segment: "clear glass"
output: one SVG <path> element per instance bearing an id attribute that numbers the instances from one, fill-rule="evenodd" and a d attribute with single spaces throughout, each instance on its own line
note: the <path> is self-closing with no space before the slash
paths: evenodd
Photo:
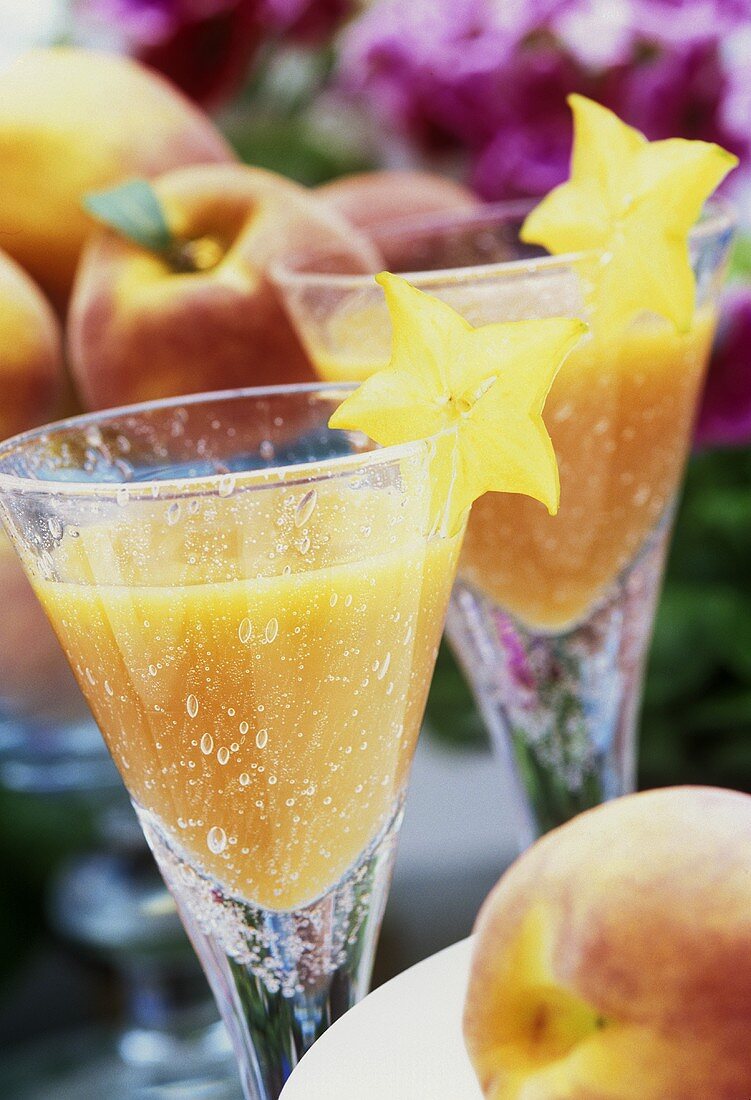
<path id="1" fill-rule="evenodd" d="M 443 624 L 462 534 L 446 539 L 432 532 L 429 441 L 378 450 L 362 436 L 329 430 L 328 418 L 347 390 L 315 384 L 178 399 L 83 417 L 18 437 L 0 447 L 0 514 L 122 774 L 154 855 L 209 979 L 236 1052 L 246 1098 L 275 1098 L 296 1061 L 327 1025 L 365 992 L 389 882 L 408 773 Z"/>
<path id="2" fill-rule="evenodd" d="M 489 493 L 473 507 L 447 622 L 447 633 L 471 686 L 499 756 L 504 792 L 515 802 L 523 843 L 588 807 L 631 790 L 635 782 L 636 728 L 644 666 L 671 526 L 716 319 L 716 303 L 732 238 L 733 220 L 724 203 L 711 203 L 689 241 L 697 283 L 697 312 L 692 330 L 681 337 L 657 316 L 643 315 L 622 331 L 603 328 L 586 311 L 582 276 L 587 257 L 550 257 L 519 242 L 518 229 L 527 208 L 518 204 L 485 207 L 478 212 L 397 223 L 379 229 L 379 242 L 388 268 L 407 273 L 412 284 L 448 302 L 474 324 L 567 314 L 585 316 L 592 329 L 561 370 L 548 399 L 545 414 L 561 471 L 561 508 L 556 518 L 531 499 Z M 322 378 L 360 379 L 386 364 L 391 330 L 382 292 L 370 277 L 348 274 L 335 255 L 302 254 L 277 264 L 272 273 L 300 336 Z"/>

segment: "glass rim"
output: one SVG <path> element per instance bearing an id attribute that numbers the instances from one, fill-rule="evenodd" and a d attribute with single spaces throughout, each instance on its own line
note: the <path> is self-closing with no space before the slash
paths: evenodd
<path id="1" fill-rule="evenodd" d="M 447 282 L 457 285 L 468 281 L 500 275 L 523 275 L 529 277 L 571 267 L 586 257 L 596 255 L 593 250 L 567 253 L 430 270 L 398 272 L 400 276 L 420 289 Z M 422 231 L 454 230 L 490 221 L 520 217 L 529 212 L 540 200 L 532 199 L 480 204 L 477 208 L 394 219 L 373 229 L 373 242 L 401 240 Z M 267 271 L 271 281 L 281 289 L 326 287 L 330 289 L 353 290 L 371 287 L 376 273 L 347 274 L 297 270 L 294 266 L 295 260 L 337 255 L 335 251 L 320 250 L 307 252 L 299 251 L 286 258 L 280 258 L 272 262 Z M 706 202 L 700 218 L 690 230 L 689 239 L 692 243 L 728 231 L 737 221 L 734 203 L 717 195 Z"/>
<path id="2" fill-rule="evenodd" d="M 384 446 L 374 443 L 373 449 L 302 462 L 220 473 L 213 473 L 182 477 L 151 478 L 135 481 L 107 481 L 92 479 L 77 481 L 40 479 L 0 470 L 0 495 L 13 492 L 41 494 L 60 497 L 115 498 L 124 485 L 128 487 L 130 500 L 166 500 L 172 497 L 212 494 L 219 491 L 222 481 L 229 476 L 233 478 L 233 491 L 271 488 L 275 485 L 293 485 L 326 480 L 340 474 L 409 457 L 443 433 L 439 431 L 431 436 L 403 443 Z M 156 410 L 215 402 L 298 394 L 349 394 L 359 387 L 357 382 L 318 382 L 314 381 L 203 392 L 118 406 L 72 416 L 19 433 L 0 443 L 0 468 L 4 459 L 15 453 L 19 453 L 43 437 L 92 426 L 102 427 L 107 422 Z M 159 487 L 158 496 L 153 495 L 154 485 Z"/>

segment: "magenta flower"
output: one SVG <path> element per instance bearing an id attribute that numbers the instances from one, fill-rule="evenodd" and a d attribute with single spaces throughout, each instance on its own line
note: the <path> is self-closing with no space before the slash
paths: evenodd
<path id="1" fill-rule="evenodd" d="M 751 286 L 739 286 L 731 288 L 724 297 L 719 328 L 698 420 L 695 438 L 697 446 L 705 448 L 720 446 L 741 446 L 751 444 Z"/>
<path id="2" fill-rule="evenodd" d="M 225 100 L 242 84 L 264 33 L 258 0 L 75 0 L 73 9 L 80 35 L 86 43 L 124 51 L 161 72 L 190 96 L 204 105 L 212 107 Z"/>
<path id="3" fill-rule="evenodd" d="M 751 150 L 751 80 L 751 3 L 747 0 L 533 0 L 409 0 L 376 0 L 344 35 L 340 79 L 382 121 L 427 152 L 457 152 L 464 155 L 472 181 L 483 198 L 498 199 L 542 193 L 565 177 L 572 137 L 565 97 L 575 90 L 599 99 L 652 138 L 679 135 L 718 141 L 741 155 Z"/>
<path id="4" fill-rule="evenodd" d="M 350 9 L 352 0 L 74 0 L 73 9 L 79 35 L 86 43 L 124 51 L 160 71 L 192 97 L 205 106 L 214 107 L 229 98 L 245 81 L 253 59 L 264 39 L 287 38 L 310 45 L 317 44 L 328 36 Z"/>

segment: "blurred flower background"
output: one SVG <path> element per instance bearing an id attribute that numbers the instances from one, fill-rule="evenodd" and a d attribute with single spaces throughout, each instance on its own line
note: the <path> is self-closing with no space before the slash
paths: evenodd
<path id="1" fill-rule="evenodd" d="M 728 188 L 739 208 L 742 230 L 751 232 L 751 0 L 235 0 L 3 0 L 0 65 L 30 45 L 69 41 L 132 54 L 162 72 L 213 113 L 242 158 L 314 185 L 348 171 L 383 165 L 431 167 L 470 183 L 482 198 L 492 200 L 542 194 L 565 177 L 570 151 L 571 127 L 565 96 L 575 90 L 600 100 L 652 139 L 674 135 L 718 141 L 742 158 Z M 643 785 L 701 781 L 751 790 L 751 258 L 751 241 L 741 233 L 674 539 L 647 680 L 640 755 Z M 82 825 L 63 821 L 52 806 L 32 813 L 5 795 L 0 803 L 0 860 L 24 839 L 24 864 L 35 876 L 16 912 L 0 906 L 0 941 L 11 947 L 0 960 L 6 971 L 17 965 L 45 875 L 63 851 L 80 843 Z M 430 733 L 469 751 L 485 737 L 469 696 L 448 652 L 441 653 L 429 707 Z M 29 836 L 39 853 L 30 857 Z"/>

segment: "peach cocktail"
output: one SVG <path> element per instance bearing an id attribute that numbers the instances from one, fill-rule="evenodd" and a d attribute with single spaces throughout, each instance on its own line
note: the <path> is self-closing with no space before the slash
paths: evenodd
<path id="1" fill-rule="evenodd" d="M 328 1022 L 365 991 L 386 894 L 407 778 L 445 614 L 464 525 L 452 535 L 430 534 L 429 443 L 375 449 L 363 436 L 328 429 L 327 420 L 348 391 L 314 385 L 170 401 L 77 419 L 19 437 L 2 448 L 0 471 L 3 519 L 127 785 L 146 835 L 204 966 L 235 1043 L 247 1097 L 275 1097 L 295 1060 Z M 265 1030 L 249 1044 L 246 1022 L 233 1009 L 229 989 L 252 1018 L 265 1017 Z"/>
<path id="2" fill-rule="evenodd" d="M 633 786 L 635 726 L 642 672 L 676 496 L 682 476 L 716 320 L 716 300 L 732 235 L 732 219 L 718 202 L 691 234 L 690 249 L 697 280 L 697 309 L 691 328 L 683 334 L 662 317 L 642 315 L 624 326 L 598 324 L 588 313 L 582 276 L 575 257 L 546 255 L 518 239 L 527 206 L 497 205 L 473 213 L 394 224 L 379 231 L 377 241 L 388 264 L 406 273 L 410 283 L 446 302 L 474 324 L 567 314 L 590 319 L 590 332 L 572 351 L 553 383 L 543 412 L 560 468 L 561 497 L 558 515 L 550 516 L 538 502 L 518 495 L 487 493 L 472 508 L 447 623 L 448 636 L 468 678 L 503 763 L 508 797 L 517 801 L 523 840 L 587 806 Z M 388 357 L 390 330 L 380 289 L 365 277 L 336 272 L 336 256 L 300 255 L 273 271 L 307 351 L 323 379 L 363 378 L 382 368 Z"/>

